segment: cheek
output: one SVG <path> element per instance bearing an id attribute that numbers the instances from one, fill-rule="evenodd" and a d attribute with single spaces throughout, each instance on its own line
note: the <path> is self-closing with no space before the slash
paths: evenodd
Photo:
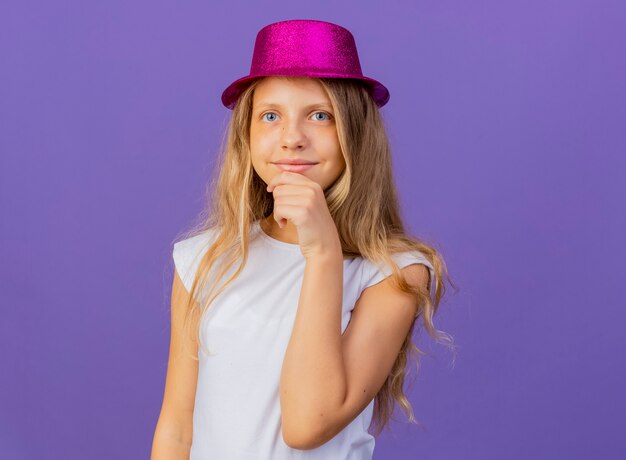
<path id="1" fill-rule="evenodd" d="M 274 138 L 275 134 L 270 130 L 259 128 L 251 130 L 251 145 L 253 145 L 260 149 L 266 149 L 272 146 L 275 142 Z"/>
<path id="2" fill-rule="evenodd" d="M 327 133 L 327 136 L 320 137 L 322 150 L 327 160 L 336 162 L 343 163 L 343 157 L 341 153 L 341 149 L 338 138 L 336 132 L 333 131 L 332 133 Z"/>

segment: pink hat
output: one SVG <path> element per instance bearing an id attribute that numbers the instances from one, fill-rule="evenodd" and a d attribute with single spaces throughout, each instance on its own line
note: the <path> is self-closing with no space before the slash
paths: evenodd
<path id="1" fill-rule="evenodd" d="M 270 24 L 261 29 L 257 35 L 249 74 L 231 83 L 224 91 L 221 97 L 223 104 L 230 109 L 234 108 L 240 95 L 255 78 L 275 75 L 357 79 L 364 83 L 377 106 L 381 107 L 388 102 L 390 95 L 386 87 L 376 80 L 363 76 L 354 38 L 350 31 L 338 25 L 318 20 L 288 20 Z"/>

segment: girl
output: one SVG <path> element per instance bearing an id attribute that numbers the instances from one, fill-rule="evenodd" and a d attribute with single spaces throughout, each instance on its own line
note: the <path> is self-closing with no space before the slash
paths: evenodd
<path id="1" fill-rule="evenodd" d="M 362 75 L 354 38 L 347 29 L 325 21 L 291 20 L 267 25 L 257 35 L 250 74 L 232 83 L 222 94 L 223 105 L 233 110 L 225 147 L 210 191 L 213 202 L 206 221 L 173 246 L 175 269 L 172 298 L 172 330 L 164 399 L 153 442 L 152 459 L 371 459 L 376 438 L 367 431 L 373 419 L 379 435 L 390 417 L 396 400 L 414 422 L 413 414 L 403 388 L 409 345 L 421 352 L 410 340 L 416 319 L 421 316 L 428 333 L 437 340 L 452 345 L 451 337 L 435 328 L 432 320 L 445 289 L 441 279 L 446 267 L 436 249 L 405 234 L 393 182 L 389 144 L 378 108 L 387 103 L 390 94 L 381 83 Z"/>

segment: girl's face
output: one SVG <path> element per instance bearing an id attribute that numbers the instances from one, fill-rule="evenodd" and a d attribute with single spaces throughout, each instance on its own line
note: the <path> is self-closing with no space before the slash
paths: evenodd
<path id="1" fill-rule="evenodd" d="M 314 162 L 313 166 L 299 173 L 318 183 L 324 191 L 338 178 L 345 168 L 345 162 L 340 148 L 332 105 L 321 84 L 317 80 L 310 78 L 300 78 L 291 81 L 278 77 L 266 77 L 256 86 L 253 96 L 253 105 L 250 132 L 251 161 L 256 172 L 266 184 L 276 175 L 283 171 L 275 163 L 280 160 L 289 159 L 296 159 Z"/>

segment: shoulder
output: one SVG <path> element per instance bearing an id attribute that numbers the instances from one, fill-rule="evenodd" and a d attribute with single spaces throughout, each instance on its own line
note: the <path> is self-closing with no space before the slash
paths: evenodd
<path id="1" fill-rule="evenodd" d="M 216 234 L 216 228 L 210 228 L 202 231 L 193 235 L 174 242 L 173 246 L 174 252 L 182 253 L 192 252 L 196 249 L 200 248 L 211 243 L 213 238 Z"/>
<path id="2" fill-rule="evenodd" d="M 400 269 L 416 264 L 425 266 L 428 270 L 429 278 L 428 284 L 430 293 L 434 294 L 435 282 L 435 271 L 432 262 L 420 251 L 414 250 L 389 254 L 393 261 L 397 264 Z M 392 267 L 382 261 L 372 261 L 362 257 L 361 264 L 361 289 L 363 290 L 380 282 L 392 274 Z M 409 274 L 411 278 L 419 276 L 420 268 L 415 268 L 403 271 Z"/>
<path id="3" fill-rule="evenodd" d="M 188 291 L 190 291 L 196 271 L 202 258 L 217 235 L 217 230 L 214 228 L 209 228 L 194 235 L 175 242 L 173 246 L 172 257 L 174 262 L 175 268 Z"/>
<path id="4" fill-rule="evenodd" d="M 210 245 L 213 241 L 217 231 L 213 228 L 210 228 L 202 231 L 194 235 L 175 242 L 173 246 L 173 256 L 175 260 L 180 260 L 198 257 L 202 252 L 207 250 Z"/>

